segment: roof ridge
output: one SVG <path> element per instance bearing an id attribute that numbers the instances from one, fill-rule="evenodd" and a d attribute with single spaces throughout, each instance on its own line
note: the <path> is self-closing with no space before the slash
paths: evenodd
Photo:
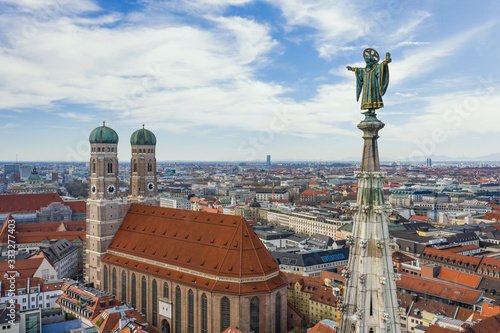
<path id="1" fill-rule="evenodd" d="M 227 256 L 230 250 L 231 244 L 232 244 L 234 239 L 236 236 L 237 230 L 238 232 L 239 227 L 241 227 L 241 223 L 240 224 L 236 229 L 235 232 L 232 237 L 230 242 L 228 242 L 228 246 L 220 265 L 219 266 L 216 275 L 219 275 Z M 239 221 L 241 222 L 241 220 Z"/>
<path id="2" fill-rule="evenodd" d="M 256 256 L 262 272 L 264 273 L 265 271 L 260 258 L 259 256 Z M 254 243 L 253 244 L 252 236 L 251 238 L 249 234 L 249 239 L 254 251 L 254 253 L 256 253 L 256 249 L 257 250 Z M 266 285 L 267 288 L 270 292 L 270 288 Z M 249 227 L 249 225 L 248 223 L 246 224 L 247 228 Z M 242 219 L 244 220 L 243 216 Z M 248 229 L 247 230 L 248 233 Z M 279 269 L 278 270 L 279 272 Z"/>

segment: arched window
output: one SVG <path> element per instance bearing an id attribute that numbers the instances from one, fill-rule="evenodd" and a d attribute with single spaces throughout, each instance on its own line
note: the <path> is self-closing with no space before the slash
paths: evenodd
<path id="1" fill-rule="evenodd" d="M 108 173 L 113 173 L 113 165 L 110 161 L 108 164 Z"/>
<path id="2" fill-rule="evenodd" d="M 116 296 L 117 294 L 117 287 L 116 274 L 116 270 L 117 269 L 113 268 L 112 275 L 112 294 Z"/>
<path id="3" fill-rule="evenodd" d="M 141 306 L 142 304 L 141 311 L 144 314 L 148 313 L 147 312 L 147 284 L 146 279 L 143 275 L 142 279 L 141 288 L 142 295 L 141 298 Z"/>
<path id="4" fill-rule="evenodd" d="M 207 300 L 207 296 L 203 292 L 201 299 L 201 333 L 207 333 L 208 331 L 207 311 L 207 305 L 208 307 Z"/>
<path id="5" fill-rule="evenodd" d="M 157 295 L 158 297 L 157 291 L 158 293 L 157 287 L 157 283 L 155 279 L 154 279 L 152 283 L 152 317 L 153 315 L 152 321 L 152 325 L 156 327 L 157 325 L 157 316 L 158 306 L 158 302 Z"/>
<path id="6" fill-rule="evenodd" d="M 230 302 L 228 298 L 224 296 L 221 300 L 221 307 L 220 330 L 223 331 L 229 327 L 230 325 Z"/>
<path id="7" fill-rule="evenodd" d="M 176 287 L 175 296 L 175 333 L 182 333 L 181 324 L 181 292 L 179 286 Z"/>
<path id="8" fill-rule="evenodd" d="M 275 313 L 275 332 L 277 333 L 281 333 L 281 295 L 279 292 L 276 294 Z"/>
<path id="9" fill-rule="evenodd" d="M 104 266 L 103 281 L 103 287 L 104 291 L 108 292 L 108 271 L 107 266 Z"/>
<path id="10" fill-rule="evenodd" d="M 133 307 L 136 308 L 136 303 L 137 305 L 136 298 L 136 278 L 134 273 L 132 274 L 131 283 L 131 302 Z"/>
<path id="11" fill-rule="evenodd" d="M 253 297 L 250 303 L 250 332 L 259 333 L 260 321 L 259 322 L 260 317 L 259 300 L 257 297 Z"/>
<path id="12" fill-rule="evenodd" d="M 97 152 L 100 152 L 101 151 L 99 146 L 97 149 Z"/>
<path id="13" fill-rule="evenodd" d="M 92 169 L 92 173 L 94 173 L 95 175 L 96 171 L 96 164 L 95 160 L 93 160 Z"/>
<path id="14" fill-rule="evenodd" d="M 167 299 L 169 299 L 169 287 L 166 281 L 164 284 L 163 293 L 163 297 Z"/>
<path id="15" fill-rule="evenodd" d="M 121 284 L 122 288 L 121 293 L 121 301 L 122 299 L 123 303 L 126 303 L 127 299 L 127 295 L 126 288 L 127 284 L 126 283 L 126 275 L 125 271 L 122 271 L 122 279 Z"/>
<path id="16" fill-rule="evenodd" d="M 152 170 L 152 164 L 150 160 L 148 163 L 148 172 L 151 172 Z"/>
<path id="17" fill-rule="evenodd" d="M 188 333 L 194 333 L 194 295 L 192 290 L 190 289 L 188 293 Z"/>
<path id="18" fill-rule="evenodd" d="M 133 172 L 137 172 L 137 161 L 134 161 L 133 168 Z"/>

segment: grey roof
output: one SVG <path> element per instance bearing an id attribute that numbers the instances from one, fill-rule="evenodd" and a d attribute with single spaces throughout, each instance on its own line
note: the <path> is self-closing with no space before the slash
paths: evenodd
<path id="1" fill-rule="evenodd" d="M 340 248 L 342 249 L 330 250 L 326 250 L 310 252 L 289 253 L 283 252 L 274 251 L 270 252 L 280 265 L 281 264 L 305 267 L 310 266 L 314 266 L 319 264 L 323 264 L 336 261 L 347 260 L 349 256 L 349 248 Z"/>
<path id="2" fill-rule="evenodd" d="M 43 251 L 47 256 L 50 259 L 54 262 L 58 262 L 59 261 L 67 255 L 72 252 L 77 251 L 77 247 L 67 240 L 68 239 L 63 238 L 49 246 L 48 248 L 43 250 Z"/>
<path id="3" fill-rule="evenodd" d="M 8 322 L 12 319 L 7 315 L 10 314 L 10 310 L 8 307 L 7 303 L 3 303 L 1 304 L 0 305 L 0 324 L 4 324 Z M 15 309 L 15 323 L 19 323 L 20 318 L 19 315 L 19 310 Z"/>
<path id="4" fill-rule="evenodd" d="M 398 239 L 402 239 L 414 242 L 421 243 L 426 243 L 433 238 L 429 237 L 421 236 L 414 232 L 408 231 L 393 230 L 389 232 L 392 236 Z"/>

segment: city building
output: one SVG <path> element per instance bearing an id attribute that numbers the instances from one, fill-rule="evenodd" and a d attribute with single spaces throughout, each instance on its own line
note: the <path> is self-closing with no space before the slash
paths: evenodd
<path id="1" fill-rule="evenodd" d="M 0 304 L 7 303 L 12 300 L 18 305 L 20 310 L 32 309 L 39 308 L 43 310 L 51 309 L 57 307 L 56 302 L 59 296 L 63 293 L 62 286 L 64 283 L 69 284 L 76 283 L 68 280 L 51 280 L 45 281 L 38 277 L 28 278 L 17 277 L 12 285 L 12 280 L 8 280 L 3 275 L 0 284 Z M 13 294 L 11 294 L 11 290 L 13 290 Z"/>
<path id="2" fill-rule="evenodd" d="M 191 205 L 191 201 L 188 200 L 184 198 L 172 197 L 165 197 L 161 196 L 160 199 L 160 207 L 191 210 L 192 209 Z"/>
<path id="3" fill-rule="evenodd" d="M 271 164 L 271 155 L 267 155 L 266 165 L 270 166 Z"/>
<path id="4" fill-rule="evenodd" d="M 78 270 L 78 248 L 69 241 L 64 238 L 52 244 L 47 248 L 43 250 L 45 257 L 52 263 L 54 268 L 57 272 L 57 279 L 68 278 L 75 278 Z"/>
<path id="5" fill-rule="evenodd" d="M 293 252 L 285 252 L 275 251 L 271 253 L 279 264 L 280 269 L 282 272 L 310 277 L 321 278 L 321 270 L 331 270 L 335 268 L 339 268 L 347 265 L 349 257 L 349 248 L 340 248 L 342 249 L 313 251 Z"/>

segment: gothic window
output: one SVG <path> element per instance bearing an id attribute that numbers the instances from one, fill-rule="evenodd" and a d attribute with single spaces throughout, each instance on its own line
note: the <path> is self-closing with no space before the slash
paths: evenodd
<path id="1" fill-rule="evenodd" d="M 169 299 L 169 287 L 167 283 L 167 282 L 164 283 L 163 296 L 164 298 Z"/>
<path id="2" fill-rule="evenodd" d="M 188 293 L 188 332 L 190 333 L 194 333 L 194 295 L 192 290 L 190 289 Z"/>
<path id="3" fill-rule="evenodd" d="M 221 307 L 220 330 L 223 331 L 229 327 L 230 325 L 230 302 L 228 298 L 224 296 L 221 300 Z"/>
<path id="4" fill-rule="evenodd" d="M 127 299 L 126 294 L 126 275 L 125 271 L 122 271 L 122 279 L 121 283 L 122 287 L 121 295 L 121 299 L 125 304 Z"/>
<path id="5" fill-rule="evenodd" d="M 134 161 L 133 170 L 133 172 L 137 172 L 137 163 L 138 162 Z"/>
<path id="6" fill-rule="evenodd" d="M 131 283 L 131 302 L 133 307 L 136 308 L 136 278 L 134 273 L 132 274 Z"/>
<path id="7" fill-rule="evenodd" d="M 151 161 L 149 162 L 148 163 L 148 172 L 151 172 L 152 170 L 152 165 Z"/>
<path id="8" fill-rule="evenodd" d="M 207 305 L 208 307 L 207 300 L 207 296 L 203 292 L 201 299 L 201 333 L 207 333 L 208 331 L 207 312 Z"/>
<path id="9" fill-rule="evenodd" d="M 92 171 L 95 175 L 96 172 L 96 164 L 95 160 L 93 160 Z"/>
<path id="10" fill-rule="evenodd" d="M 113 173 L 113 165 L 110 161 L 108 164 L 108 173 Z"/>
<path id="11" fill-rule="evenodd" d="M 109 148 L 108 146 L 107 151 L 110 152 L 110 147 Z"/>
<path id="12" fill-rule="evenodd" d="M 275 313 L 275 332 L 277 333 L 281 333 L 281 295 L 279 292 L 276 294 Z"/>
<path id="13" fill-rule="evenodd" d="M 142 306 L 141 311 L 144 315 L 145 314 L 147 313 L 147 286 L 146 279 L 143 275 L 141 286 L 141 290 L 142 294 L 141 299 Z"/>
<path id="14" fill-rule="evenodd" d="M 98 147 L 97 150 L 97 152 L 100 152 L 100 147 Z"/>
<path id="15" fill-rule="evenodd" d="M 260 317 L 259 300 L 257 297 L 253 297 L 250 303 L 250 332 L 259 333 L 260 322 L 259 321 Z"/>
<path id="16" fill-rule="evenodd" d="M 175 333 L 182 333 L 181 326 L 181 292 L 179 286 L 176 287 L 175 296 Z"/>
<path id="17" fill-rule="evenodd" d="M 116 296 L 117 292 L 117 287 L 116 274 L 116 270 L 117 269 L 113 268 L 112 275 L 112 294 Z"/>
<path id="18" fill-rule="evenodd" d="M 158 296 L 157 289 L 157 283 L 155 279 L 154 279 L 152 283 L 152 317 L 153 315 L 152 321 L 152 325 L 156 327 L 157 325 L 157 319 L 158 303 L 157 294 Z"/>
<path id="19" fill-rule="evenodd" d="M 108 291 L 108 271 L 107 266 L 104 266 L 103 281 L 103 285 L 104 291 Z"/>

